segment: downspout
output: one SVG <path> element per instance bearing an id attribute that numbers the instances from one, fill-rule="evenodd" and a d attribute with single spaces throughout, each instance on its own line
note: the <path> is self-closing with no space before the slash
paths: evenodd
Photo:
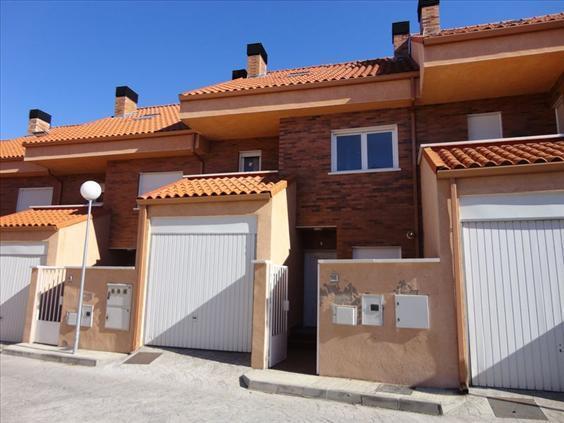
<path id="1" fill-rule="evenodd" d="M 416 97 L 416 82 L 415 77 L 410 77 L 411 91 L 411 105 L 410 109 L 411 131 L 411 148 L 413 181 L 413 185 L 412 189 L 413 193 L 414 227 L 415 237 L 415 257 L 420 257 L 420 247 L 422 239 L 421 235 L 419 232 L 419 194 L 418 178 L 417 159 L 417 146 L 416 123 L 415 103 Z"/>
<path id="2" fill-rule="evenodd" d="M 459 375 L 459 388 L 461 392 L 467 393 L 469 385 L 469 370 L 467 353 L 468 349 L 467 345 L 465 297 L 463 281 L 462 266 L 460 223 L 457 184 L 455 178 L 451 178 L 449 182 L 450 188 L 450 207 L 451 211 L 450 215 L 451 225 L 450 229 L 451 233 L 453 261 L 454 284 L 455 290 L 455 306 L 457 329 L 458 365 Z"/>
<path id="3" fill-rule="evenodd" d="M 194 134 L 192 138 L 192 150 L 194 155 L 200 162 L 200 174 L 205 174 L 205 162 L 203 158 L 200 154 L 196 152 L 196 138 L 200 136 L 199 134 Z"/>
<path id="4" fill-rule="evenodd" d="M 60 205 L 62 204 L 63 186 L 63 181 L 55 176 L 51 171 L 50 169 L 47 169 L 48 175 L 57 181 L 59 185 L 58 201 L 58 205 Z"/>

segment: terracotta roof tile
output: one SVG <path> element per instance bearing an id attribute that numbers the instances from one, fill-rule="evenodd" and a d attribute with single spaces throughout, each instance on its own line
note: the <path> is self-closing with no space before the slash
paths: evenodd
<path id="1" fill-rule="evenodd" d="M 181 95 L 190 96 L 219 93 L 245 91 L 257 89 L 294 86 L 329 81 L 334 81 L 354 79 L 393 74 L 412 71 L 416 71 L 418 67 L 416 63 L 410 59 L 379 58 L 375 59 L 334 64 L 320 65 L 282 70 L 269 71 L 265 76 L 250 78 L 241 78 L 204 87 L 185 92 Z"/>
<path id="2" fill-rule="evenodd" d="M 28 137 L 21 137 L 8 140 L 4 140 L 0 141 L 0 159 L 7 160 L 19 159 L 23 159 L 25 148 L 21 145 L 26 139 Z"/>
<path id="3" fill-rule="evenodd" d="M 187 177 L 150 192 L 138 198 L 141 199 L 156 199 L 179 198 L 233 195 L 256 194 L 268 193 L 274 194 L 286 187 L 287 182 L 272 174 L 252 174 L 232 176 Z"/>
<path id="4" fill-rule="evenodd" d="M 179 118 L 179 104 L 138 108 L 135 112 L 123 117 L 107 117 L 81 124 L 52 127 L 48 134 L 36 136 L 32 135 L 3 141 L 2 144 L 6 142 L 15 144 L 32 145 L 40 143 L 71 142 L 79 140 L 104 140 L 110 137 L 146 134 L 189 129 Z M 1 153 L 4 154 L 4 148 Z"/>
<path id="5" fill-rule="evenodd" d="M 564 136 L 550 141 L 538 140 L 522 141 L 524 140 L 490 143 L 470 142 L 466 144 L 445 145 L 424 147 L 423 153 L 437 170 L 445 170 L 479 168 L 502 166 L 564 162 Z"/>
<path id="6" fill-rule="evenodd" d="M 481 24 L 447 29 L 443 29 L 437 34 L 425 36 L 425 38 L 446 36 L 479 32 L 515 27 L 549 22 L 564 21 L 564 12 L 520 19 L 503 21 L 492 23 Z"/>
<path id="7" fill-rule="evenodd" d="M 29 228 L 44 229 L 59 229 L 86 220 L 87 207 L 68 207 L 54 208 L 50 207 L 48 208 L 33 208 L 0 217 L 0 228 L 5 229 Z M 105 213 L 105 211 L 97 209 L 92 212 L 94 216 Z"/>

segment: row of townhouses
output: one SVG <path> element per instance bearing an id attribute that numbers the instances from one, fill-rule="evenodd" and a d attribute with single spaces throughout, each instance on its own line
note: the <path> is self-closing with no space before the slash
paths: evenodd
<path id="1" fill-rule="evenodd" d="M 246 68 L 233 70 L 231 80 L 181 93 L 177 104 L 140 106 L 138 93 L 128 86 L 117 86 L 113 100 L 108 94 L 108 116 L 85 123 L 54 126 L 48 111 L 30 110 L 27 136 L 1 141 L 0 180 L 1 338 L 6 341 L 71 346 L 77 319 L 83 325 L 79 348 L 130 353 L 144 345 L 249 352 L 253 368 L 280 367 L 291 353 L 315 374 L 408 385 L 467 389 L 469 385 L 563 391 L 564 382 L 564 13 L 449 29 L 442 28 L 439 0 L 418 0 L 419 28 L 413 31 L 408 21 L 391 24 L 392 55 L 388 57 L 270 71 L 268 50 L 260 43 L 246 45 Z M 104 191 L 93 207 L 89 236 L 83 314 L 76 316 L 80 271 L 88 218 L 80 188 L 87 179 L 98 182 Z"/>

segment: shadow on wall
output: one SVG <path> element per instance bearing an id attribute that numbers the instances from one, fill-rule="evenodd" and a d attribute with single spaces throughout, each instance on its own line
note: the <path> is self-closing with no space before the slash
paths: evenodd
<path id="1" fill-rule="evenodd" d="M 29 293 L 29 282 L 25 287 L 6 299 L 2 298 L 2 302 L 0 305 L 0 340 L 10 342 L 21 342 L 25 326 L 27 301 Z M 3 291 L 5 287 L 0 286 Z"/>
<path id="2" fill-rule="evenodd" d="M 528 343 L 492 366 L 477 372 L 472 378 L 473 385 L 478 386 L 500 387 L 517 389 L 516 388 L 562 392 L 564 388 L 564 322 Z M 479 362 L 474 364 L 481 367 Z M 561 399 L 564 400 L 564 394 Z"/>

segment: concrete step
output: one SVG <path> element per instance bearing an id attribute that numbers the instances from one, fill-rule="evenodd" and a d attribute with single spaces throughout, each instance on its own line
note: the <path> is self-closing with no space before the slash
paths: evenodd
<path id="1" fill-rule="evenodd" d="M 125 359 L 129 355 L 123 354 L 99 351 L 79 350 L 76 354 L 72 354 L 69 348 L 37 344 L 22 343 L 4 346 L 2 349 L 2 354 L 55 362 L 73 365 L 78 365 L 92 367 L 115 362 L 119 362 Z"/>
<path id="2" fill-rule="evenodd" d="M 381 384 L 364 381 L 299 374 L 268 369 L 269 370 L 252 370 L 241 376 L 241 383 L 251 390 L 274 394 L 280 394 L 328 400 L 353 404 L 439 416 L 443 414 L 443 406 L 440 395 L 429 394 L 415 391 L 405 387 L 395 387 L 398 389 L 391 389 L 391 385 Z M 451 394 L 449 401 L 453 401 Z"/>

